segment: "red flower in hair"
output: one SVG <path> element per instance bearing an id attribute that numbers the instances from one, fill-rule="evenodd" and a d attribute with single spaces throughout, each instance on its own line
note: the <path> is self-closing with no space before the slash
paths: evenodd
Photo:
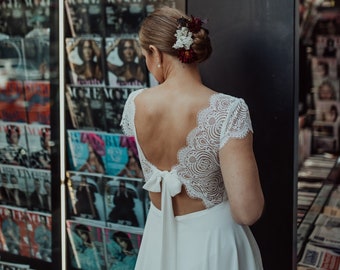
<path id="1" fill-rule="evenodd" d="M 195 33 L 199 32 L 202 26 L 203 22 L 200 18 L 196 17 L 195 17 L 191 15 L 191 19 L 187 21 L 187 25 L 188 29 L 192 32 Z"/>
<path id="2" fill-rule="evenodd" d="M 185 50 L 183 47 L 182 49 L 178 49 L 178 56 L 179 60 L 183 63 L 191 63 L 195 61 L 196 57 L 196 55 L 193 49 Z"/>

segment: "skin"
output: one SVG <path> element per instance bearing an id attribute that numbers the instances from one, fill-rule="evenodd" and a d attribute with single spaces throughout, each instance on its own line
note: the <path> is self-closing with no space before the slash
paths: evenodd
<path id="1" fill-rule="evenodd" d="M 182 64 L 177 58 L 161 52 L 154 46 L 150 45 L 149 50 L 142 50 L 148 68 L 160 84 L 146 90 L 135 98 L 136 109 L 135 124 L 139 143 L 146 158 L 159 169 L 169 171 L 178 162 L 177 157 L 178 151 L 186 145 L 186 139 L 188 135 L 197 125 L 197 113 L 208 106 L 210 96 L 216 92 L 202 84 L 200 73 L 196 64 Z M 259 175 L 253 149 L 253 136 L 250 131 L 244 139 L 232 139 L 221 149 L 219 154 L 222 173 L 234 220 L 240 224 L 251 225 L 255 223 L 261 215 L 264 207 L 264 199 L 260 183 Z M 206 209 L 201 200 L 190 198 L 182 185 L 182 192 L 173 198 L 174 213 L 176 216 Z M 150 199 L 157 208 L 161 209 L 161 194 L 150 192 Z"/>

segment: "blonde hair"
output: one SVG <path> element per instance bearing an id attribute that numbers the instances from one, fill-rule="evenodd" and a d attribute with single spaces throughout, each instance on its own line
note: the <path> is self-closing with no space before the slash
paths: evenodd
<path id="1" fill-rule="evenodd" d="M 152 45 L 162 52 L 173 56 L 177 56 L 177 52 L 176 49 L 172 48 L 176 41 L 175 35 L 178 25 L 177 20 L 183 17 L 189 19 L 191 18 L 177 9 L 164 6 L 155 10 L 155 11 L 145 18 L 141 25 L 139 32 L 139 40 L 141 47 L 147 51 L 149 51 L 149 46 Z M 205 61 L 211 55 L 212 49 L 208 30 L 202 27 L 199 32 L 193 34 L 193 43 L 191 47 L 194 51 L 196 55 L 195 63 L 199 63 Z"/>

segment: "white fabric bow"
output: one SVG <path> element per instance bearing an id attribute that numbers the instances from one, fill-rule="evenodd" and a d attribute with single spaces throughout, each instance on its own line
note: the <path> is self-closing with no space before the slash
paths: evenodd
<path id="1" fill-rule="evenodd" d="M 144 185 L 143 188 L 149 191 L 154 192 L 161 192 L 161 182 L 163 179 L 163 186 L 166 185 L 167 190 L 170 194 L 172 198 L 173 197 L 181 192 L 181 188 L 182 184 L 178 179 L 178 178 L 174 173 L 166 171 L 156 171 L 148 180 Z"/>

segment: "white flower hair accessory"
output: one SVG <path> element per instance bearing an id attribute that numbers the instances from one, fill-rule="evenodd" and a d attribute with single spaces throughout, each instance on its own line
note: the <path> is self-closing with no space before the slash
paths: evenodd
<path id="1" fill-rule="evenodd" d="M 186 50 L 189 50 L 193 42 L 192 35 L 192 34 L 187 27 L 181 27 L 180 29 L 176 30 L 175 37 L 176 35 L 176 43 L 172 46 L 174 49 L 178 49 L 183 48 Z"/>
<path id="2" fill-rule="evenodd" d="M 202 28 L 202 24 L 206 22 L 197 17 L 191 16 L 191 18 L 189 19 L 182 17 L 177 20 L 178 24 L 177 29 L 175 34 L 176 40 L 175 44 L 171 47 L 177 50 L 177 54 L 179 59 L 182 63 L 191 63 L 195 61 L 197 57 L 196 52 L 192 49 L 193 39 L 193 34 L 198 33 Z"/>

